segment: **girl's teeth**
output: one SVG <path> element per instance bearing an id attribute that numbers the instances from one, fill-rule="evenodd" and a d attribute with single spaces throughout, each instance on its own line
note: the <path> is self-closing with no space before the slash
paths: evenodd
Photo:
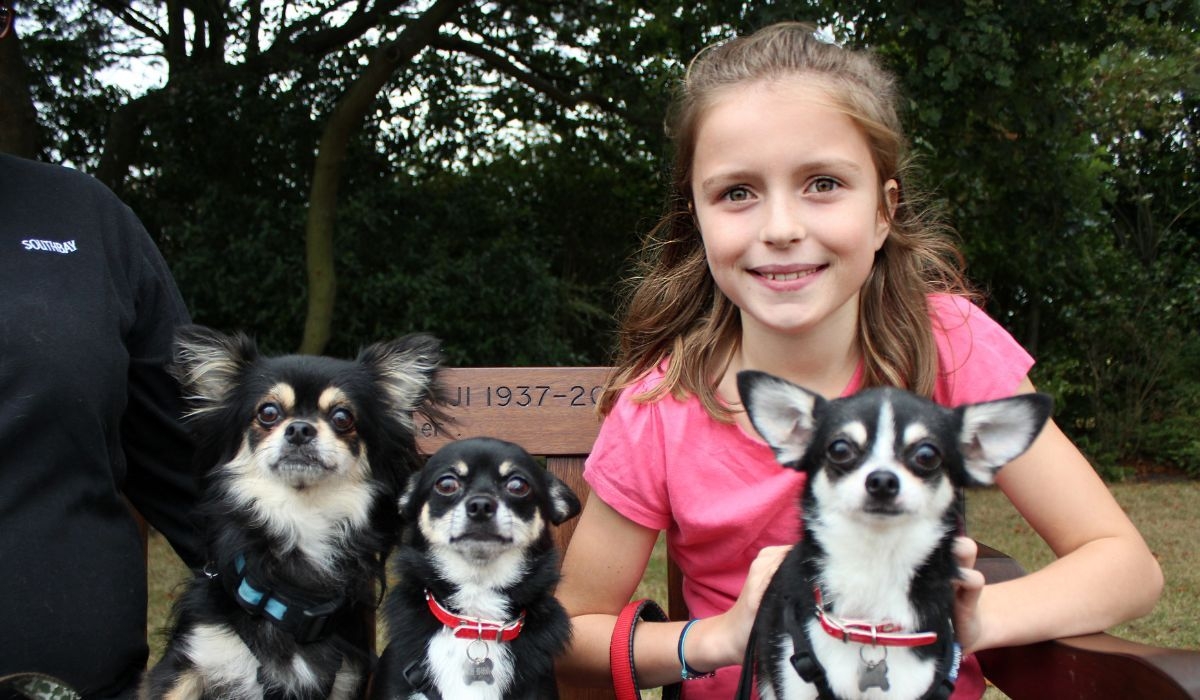
<path id="1" fill-rule="evenodd" d="M 812 274 L 812 271 L 805 271 L 803 272 L 777 273 L 764 273 L 763 276 L 772 281 L 791 281 L 807 275 Z"/>

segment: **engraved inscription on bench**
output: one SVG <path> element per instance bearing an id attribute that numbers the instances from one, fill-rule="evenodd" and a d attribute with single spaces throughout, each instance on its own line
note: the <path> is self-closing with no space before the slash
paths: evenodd
<path id="1" fill-rule="evenodd" d="M 499 368 L 448 368 L 442 371 L 440 379 L 448 404 L 445 408 L 455 421 L 438 427 L 427 421 L 418 421 L 416 428 L 419 446 L 428 454 L 448 441 L 475 436 L 493 436 L 516 442 L 535 454 L 585 454 L 589 452 L 600 422 L 595 408 L 608 370 L 604 367 L 536 368 Z"/>
<path id="2" fill-rule="evenodd" d="M 461 407 L 507 408 L 543 407 L 549 405 L 564 405 L 574 408 L 594 408 L 601 389 L 601 385 L 585 386 L 581 385 L 565 386 L 543 385 L 491 386 L 456 386 L 450 388 L 448 400 L 452 410 Z"/>

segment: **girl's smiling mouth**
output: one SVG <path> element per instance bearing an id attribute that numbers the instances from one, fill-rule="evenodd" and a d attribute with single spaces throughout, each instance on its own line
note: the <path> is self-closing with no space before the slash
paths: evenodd
<path id="1" fill-rule="evenodd" d="M 779 268 L 775 267 L 765 268 L 755 268 L 750 270 L 751 274 L 759 277 L 771 282 L 790 282 L 809 277 L 827 268 L 827 265 L 814 265 L 800 268 Z"/>

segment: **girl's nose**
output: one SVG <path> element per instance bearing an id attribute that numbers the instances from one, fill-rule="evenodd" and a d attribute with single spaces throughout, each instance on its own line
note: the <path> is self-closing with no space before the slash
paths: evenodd
<path id="1" fill-rule="evenodd" d="M 776 198 L 766 209 L 767 215 L 760 232 L 760 240 L 769 245 L 780 247 L 787 247 L 802 240 L 806 234 L 798 206 L 788 198 Z"/>

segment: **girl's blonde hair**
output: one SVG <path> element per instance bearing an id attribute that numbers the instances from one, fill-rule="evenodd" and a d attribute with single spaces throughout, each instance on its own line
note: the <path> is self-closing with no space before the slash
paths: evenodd
<path id="1" fill-rule="evenodd" d="M 614 371 L 602 393 L 599 409 L 607 414 L 622 389 L 670 356 L 665 381 L 638 399 L 651 401 L 669 392 L 676 397 L 695 394 L 714 418 L 729 421 L 731 413 L 717 398 L 715 387 L 740 339 L 740 317 L 734 304 L 718 289 L 709 271 L 701 238 L 691 208 L 691 175 L 696 133 L 700 119 L 724 89 L 752 82 L 800 77 L 818 80 L 835 106 L 853 120 L 867 139 L 879 179 L 880 205 L 891 228 L 860 294 L 858 343 L 864 367 L 863 386 L 893 385 L 931 396 L 938 371 L 937 355 L 926 298 L 931 292 L 967 293 L 961 256 L 946 228 L 932 219 L 907 188 L 911 167 L 897 109 L 898 93 L 895 80 L 868 52 L 844 49 L 818 38 L 812 25 L 788 21 L 701 51 L 689 66 L 667 120 L 668 133 L 676 147 L 672 182 L 664 216 L 645 239 L 636 275 L 629 282 L 632 292 L 625 304 Z M 898 204 L 889 216 L 884 185 L 890 179 L 900 184 Z"/>

